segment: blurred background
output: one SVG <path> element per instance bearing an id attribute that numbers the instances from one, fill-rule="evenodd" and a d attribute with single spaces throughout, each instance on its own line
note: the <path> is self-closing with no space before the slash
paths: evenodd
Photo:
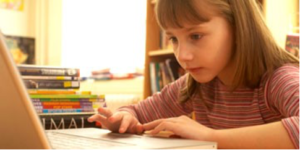
<path id="1" fill-rule="evenodd" d="M 0 30 L 4 33 L 7 38 L 7 43 L 13 54 L 16 62 L 20 64 L 29 64 L 53 66 L 73 67 L 80 68 L 81 77 L 88 77 L 98 72 L 105 71 L 115 74 L 115 78 L 120 80 L 82 81 L 81 88 L 98 93 L 109 94 L 126 94 L 135 95 L 141 99 L 149 95 L 145 90 L 145 86 L 149 86 L 147 80 L 145 83 L 145 73 L 149 74 L 149 61 L 147 57 L 147 41 L 151 40 L 147 34 L 151 34 L 151 28 L 146 29 L 147 19 L 151 21 L 156 20 L 149 14 L 150 5 L 155 5 L 155 1 L 151 0 L 43 0 L 0 0 Z M 282 47 L 286 48 L 287 42 L 287 37 L 297 35 L 299 40 L 299 0 L 259 0 L 267 23 L 276 40 Z M 163 49 L 161 46 L 156 49 Z M 133 73 L 135 78 L 131 78 Z"/>

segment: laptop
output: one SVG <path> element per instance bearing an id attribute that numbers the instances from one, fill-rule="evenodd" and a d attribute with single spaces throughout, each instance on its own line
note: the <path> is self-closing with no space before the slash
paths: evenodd
<path id="1" fill-rule="evenodd" d="M 56 148 L 63 149 L 106 149 L 110 148 L 127 149 L 137 148 L 142 149 L 144 148 L 149 149 L 158 149 L 165 148 L 169 149 L 176 148 L 195 148 L 216 149 L 217 145 L 216 142 L 209 142 L 192 140 L 175 138 L 169 138 L 150 136 L 145 134 L 141 135 L 111 133 L 109 130 L 97 128 L 63 129 L 57 130 L 44 130 L 40 120 L 31 102 L 30 98 L 24 85 L 19 72 L 4 41 L 4 37 L 0 31 L 0 149 L 41 149 L 50 148 L 52 149 Z"/>

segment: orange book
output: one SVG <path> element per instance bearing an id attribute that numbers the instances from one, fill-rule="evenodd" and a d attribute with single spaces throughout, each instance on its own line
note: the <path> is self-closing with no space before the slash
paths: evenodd
<path id="1" fill-rule="evenodd" d="M 63 106 L 74 106 L 79 105 L 80 107 L 80 102 L 42 102 L 42 105 L 45 106 L 53 106 L 57 105 L 58 107 L 58 105 Z"/>
<path id="2" fill-rule="evenodd" d="M 81 108 L 80 103 L 81 102 L 42 102 L 43 108 L 46 109 L 70 109 L 77 108 Z"/>

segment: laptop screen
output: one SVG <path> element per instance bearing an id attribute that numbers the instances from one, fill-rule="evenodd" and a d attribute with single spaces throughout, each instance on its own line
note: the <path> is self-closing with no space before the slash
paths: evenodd
<path id="1" fill-rule="evenodd" d="M 0 121 L 0 135 L 0 148 L 8 149 L 9 148 L 40 148 L 38 149 L 46 148 L 50 148 L 49 144 L 46 137 L 40 121 L 31 102 L 25 87 L 23 84 L 22 80 L 14 62 L 9 51 L 6 46 L 4 41 L 4 37 L 2 33 L 0 33 Z"/>

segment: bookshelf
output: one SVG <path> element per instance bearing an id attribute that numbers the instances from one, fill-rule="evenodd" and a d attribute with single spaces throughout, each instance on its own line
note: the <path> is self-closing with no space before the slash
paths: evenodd
<path id="1" fill-rule="evenodd" d="M 148 54 L 150 57 L 161 56 L 173 55 L 173 51 L 168 49 L 164 50 L 160 50 L 150 51 Z"/>
<path id="2" fill-rule="evenodd" d="M 156 1 L 154 0 L 147 0 L 147 11 L 146 32 L 146 44 L 145 61 L 144 82 L 144 90 L 143 94 L 144 98 L 148 98 L 147 97 L 152 95 L 151 91 L 151 87 L 150 66 L 150 62 L 161 62 L 169 58 L 174 59 L 175 59 L 175 57 L 173 53 L 173 50 L 169 49 L 162 49 L 161 46 L 161 37 L 160 28 L 156 20 L 154 9 Z"/>
<path id="3" fill-rule="evenodd" d="M 160 48 L 159 45 L 160 41 L 159 40 L 160 33 L 160 29 L 157 22 L 156 21 L 154 10 L 155 2 L 154 4 L 153 0 L 147 0 L 147 4 L 146 29 L 146 46 L 145 59 L 144 84 L 144 88 L 143 97 L 146 98 L 151 95 L 150 73 L 150 69 L 149 64 L 151 60 L 149 54 L 149 52 L 157 50 Z"/>
<path id="4" fill-rule="evenodd" d="M 163 42 L 162 42 L 161 38 L 163 38 L 163 37 L 160 32 L 161 31 L 159 26 L 156 20 L 154 8 L 155 8 L 156 0 L 147 0 L 147 7 L 146 34 L 146 44 L 145 61 L 144 82 L 144 88 L 143 95 L 144 99 L 152 95 L 151 90 L 151 86 L 150 65 L 148 65 L 152 62 L 161 62 L 167 59 L 172 58 L 170 59 L 175 59 L 175 57 L 172 50 L 168 49 L 162 49 L 161 46 Z M 258 2 L 261 5 L 262 9 L 265 4 L 264 0 L 258 0 Z"/>

